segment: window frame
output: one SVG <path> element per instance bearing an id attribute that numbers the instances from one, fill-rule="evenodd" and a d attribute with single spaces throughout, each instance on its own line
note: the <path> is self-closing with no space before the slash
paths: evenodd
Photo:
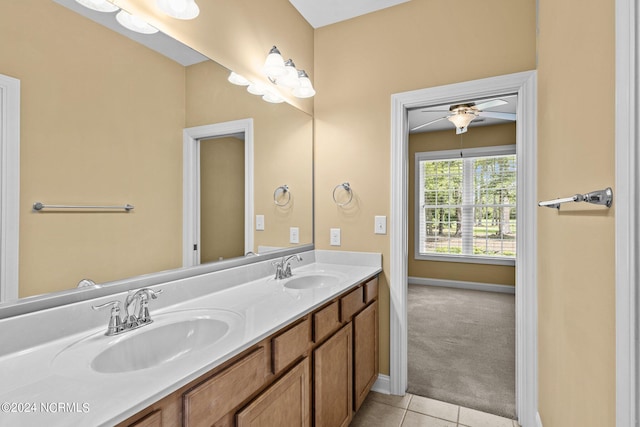
<path id="1" fill-rule="evenodd" d="M 515 266 L 516 257 L 490 257 L 474 255 L 436 254 L 424 254 L 420 253 L 420 190 L 421 186 L 419 169 L 421 161 L 448 160 L 456 160 L 461 158 L 465 159 L 479 157 L 510 155 L 516 155 L 516 144 L 507 145 L 436 151 L 416 152 L 414 162 L 414 260 L 421 260 L 481 264 Z M 516 213 L 517 211 L 517 198 L 516 200 Z"/>

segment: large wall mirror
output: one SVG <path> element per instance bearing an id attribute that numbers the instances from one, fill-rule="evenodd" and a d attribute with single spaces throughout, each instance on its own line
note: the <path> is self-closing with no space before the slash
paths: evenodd
<path id="1" fill-rule="evenodd" d="M 252 227 L 253 253 L 267 248 L 285 250 L 312 243 L 312 173 L 313 131 L 312 117 L 288 104 L 270 104 L 227 81 L 228 69 L 193 51 L 173 59 L 101 25 L 61 4 L 66 0 L 11 0 L 3 3 L 0 18 L 0 38 L 10 42 L 0 44 L 0 73 L 20 80 L 20 153 L 19 298 L 71 292 L 83 278 L 100 284 L 183 267 L 183 129 L 245 119 L 253 121 L 253 190 L 252 211 L 264 218 L 263 231 Z M 207 173 L 217 184 L 203 184 L 202 191 L 212 190 L 200 219 L 207 232 L 224 221 L 224 216 L 237 215 L 240 185 L 229 180 L 247 177 L 240 172 L 228 177 Z M 223 170 L 221 158 L 234 150 L 227 146 L 208 150 L 217 140 L 208 140 L 202 165 L 209 173 Z M 134 205 L 131 211 L 76 209 L 33 210 L 34 202 L 56 205 Z M 247 248 L 231 240 L 228 245 L 242 249 L 221 250 L 206 258 L 208 263 L 243 255 Z M 285 207 L 274 204 L 274 191 L 285 183 L 290 190 L 291 202 Z M 290 243 L 290 228 L 299 229 L 298 243 Z M 226 248 L 225 240 L 234 237 L 218 234 L 215 244 Z M 238 135 L 229 135 L 231 146 Z M 230 191 L 221 194 L 220 186 Z M 4 308 L 12 302 L 1 302 Z"/>

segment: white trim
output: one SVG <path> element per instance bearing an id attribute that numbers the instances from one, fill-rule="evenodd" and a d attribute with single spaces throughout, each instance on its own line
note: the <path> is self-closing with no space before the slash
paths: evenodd
<path id="1" fill-rule="evenodd" d="M 408 284 L 427 286 L 443 287 L 461 289 L 498 293 L 515 294 L 515 286 L 465 281 L 439 279 L 415 277 L 410 276 L 408 279 Z"/>
<path id="2" fill-rule="evenodd" d="M 539 413 L 536 413 L 536 427 L 543 427 L 542 421 Z"/>
<path id="3" fill-rule="evenodd" d="M 20 80 L 0 74 L 0 303 L 18 298 L 19 250 L 19 221 L 20 179 Z"/>
<path id="4" fill-rule="evenodd" d="M 638 192 L 640 188 L 638 169 L 640 162 L 638 147 L 640 142 L 637 118 L 640 112 L 639 99 L 639 48 L 637 39 L 640 28 L 639 10 L 636 0 L 616 0 L 616 93 L 615 164 L 616 182 L 615 235 L 616 255 L 615 259 L 616 285 L 616 427 L 639 426 L 640 408 L 638 402 L 640 395 L 640 350 L 638 346 L 640 298 L 638 290 L 639 270 L 640 266 L 638 262 L 640 235 L 638 216 L 640 212 Z"/>
<path id="5" fill-rule="evenodd" d="M 371 391 L 389 395 L 390 394 L 389 377 L 390 376 L 379 374 L 377 379 L 371 388 Z"/>
<path id="6" fill-rule="evenodd" d="M 245 234 L 245 253 L 253 250 L 254 238 L 253 234 L 254 194 L 253 119 L 244 119 L 183 129 L 183 267 L 198 265 L 200 261 L 200 196 L 199 140 L 207 138 L 218 137 L 240 133 L 244 133 L 245 149 Z M 197 250 L 192 249 L 197 244 Z"/>
<path id="7" fill-rule="evenodd" d="M 517 93 L 518 97 L 516 136 L 518 163 L 518 216 L 517 233 L 519 237 L 517 245 L 516 280 L 516 408 L 522 426 L 534 426 L 536 417 L 538 381 L 537 374 L 537 294 L 536 271 L 537 266 L 536 205 L 537 152 L 536 147 L 537 106 L 536 71 L 528 71 L 509 75 L 396 94 L 392 96 L 391 139 L 391 210 L 390 226 L 391 252 L 389 282 L 390 297 L 390 393 L 401 395 L 405 393 L 407 385 L 407 264 L 408 256 L 407 213 L 408 138 L 407 109 L 430 105 L 453 103 L 462 99 L 482 98 Z"/>

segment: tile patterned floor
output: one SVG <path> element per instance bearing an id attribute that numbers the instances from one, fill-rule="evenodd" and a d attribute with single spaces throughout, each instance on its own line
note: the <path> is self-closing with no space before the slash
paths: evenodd
<path id="1" fill-rule="evenodd" d="M 435 400 L 416 395 L 394 396 L 371 392 L 351 423 L 350 427 L 519 427 L 518 423 L 514 420 Z"/>

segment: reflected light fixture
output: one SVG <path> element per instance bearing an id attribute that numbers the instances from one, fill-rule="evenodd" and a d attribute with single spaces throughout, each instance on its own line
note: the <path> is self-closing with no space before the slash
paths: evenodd
<path id="1" fill-rule="evenodd" d="M 465 133 L 469 124 L 477 117 L 474 113 L 466 112 L 459 112 L 447 117 L 448 120 L 455 125 L 456 129 L 456 134 Z"/>
<path id="2" fill-rule="evenodd" d="M 267 90 L 267 88 L 264 84 L 260 83 L 250 83 L 248 87 L 247 86 L 247 91 L 252 94 L 255 95 L 261 96 L 266 94 Z"/>
<path id="3" fill-rule="evenodd" d="M 284 99 L 278 94 L 274 92 L 268 90 L 262 97 L 263 100 L 270 103 L 280 103 L 284 102 Z"/>
<path id="4" fill-rule="evenodd" d="M 158 32 L 158 29 L 157 29 L 138 17 L 135 16 L 124 10 L 120 10 L 116 15 L 116 19 L 121 25 L 130 30 L 136 32 L 143 34 L 153 34 Z"/>
<path id="5" fill-rule="evenodd" d="M 239 74 L 235 73 L 236 72 L 231 71 L 228 77 L 228 81 L 232 83 L 233 84 L 241 86 L 247 86 L 251 84 L 251 82 Z"/>
<path id="6" fill-rule="evenodd" d="M 110 13 L 119 10 L 119 7 L 106 0 L 76 0 L 76 2 L 90 9 L 100 12 L 105 12 Z"/>
<path id="7" fill-rule="evenodd" d="M 291 58 L 285 62 L 280 52 L 276 46 L 273 46 L 269 52 L 262 69 L 267 78 L 275 85 L 285 88 L 290 89 L 293 96 L 300 98 L 308 98 L 314 96 L 316 93 L 307 73 L 303 70 L 297 70 L 294 62 Z"/>
<path id="8" fill-rule="evenodd" d="M 166 14 L 174 18 L 186 20 L 194 19 L 199 15 L 200 9 L 194 0 L 156 0 L 156 6 Z"/>

